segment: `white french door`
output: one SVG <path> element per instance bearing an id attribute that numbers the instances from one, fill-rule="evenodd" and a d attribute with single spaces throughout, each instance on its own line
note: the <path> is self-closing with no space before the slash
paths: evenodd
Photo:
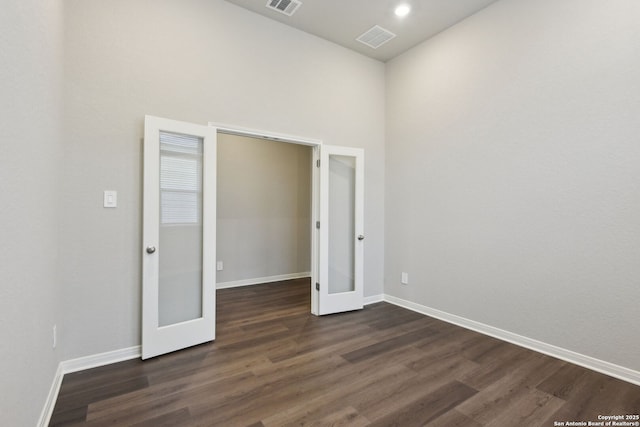
<path id="1" fill-rule="evenodd" d="M 363 251 L 364 241 L 363 218 L 364 196 L 364 150 L 355 148 L 324 145 L 321 147 L 320 176 L 320 205 L 318 307 L 318 314 L 322 315 L 354 310 L 363 309 Z"/>
<path id="2" fill-rule="evenodd" d="M 142 252 L 143 259 L 142 332 L 142 360 L 209 341 L 215 340 L 216 186 L 216 128 L 154 117 L 146 115 L 144 145 L 143 245 Z"/>

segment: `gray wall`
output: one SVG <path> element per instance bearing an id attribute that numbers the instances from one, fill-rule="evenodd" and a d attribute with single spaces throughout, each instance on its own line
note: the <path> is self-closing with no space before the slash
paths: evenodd
<path id="1" fill-rule="evenodd" d="M 386 232 L 385 293 L 640 371 L 640 343 L 636 326 L 640 299 L 640 78 L 640 3 L 634 0 L 591 1 L 575 0 L 504 0 L 495 4 L 390 62 L 387 69 Z M 409 286 L 400 285 L 401 271 L 409 272 Z"/>
<path id="2" fill-rule="evenodd" d="M 62 336 L 65 342 L 63 360 L 127 347 L 140 344 L 141 222 L 141 143 L 144 114 L 204 124 L 210 121 L 319 139 L 329 144 L 363 147 L 367 151 L 365 225 L 367 233 L 365 295 L 382 294 L 383 283 L 384 161 L 384 65 L 325 41 L 264 18 L 221 0 L 117 0 L 107 3 L 97 0 L 66 0 L 65 5 L 65 132 L 64 169 L 61 188 L 61 256 L 65 306 Z M 102 190 L 118 190 L 118 209 L 102 209 Z"/>
<path id="3" fill-rule="evenodd" d="M 217 283 L 223 283 L 281 275 L 310 272 L 311 244 L 311 184 L 312 148 L 307 146 L 222 134 L 218 134 L 217 203 L 217 259 L 224 262 L 224 270 L 217 272 Z"/>
<path id="4" fill-rule="evenodd" d="M 55 374 L 59 359 L 58 349 L 52 349 L 52 326 L 60 320 L 58 306 L 58 242 L 57 199 L 59 186 L 62 56 L 62 1 L 11 0 L 3 2 L 0 14 L 0 144 L 0 193 L 3 199 L 0 205 L 0 374 L 0 424 L 8 426 L 32 426 L 36 424 Z"/>

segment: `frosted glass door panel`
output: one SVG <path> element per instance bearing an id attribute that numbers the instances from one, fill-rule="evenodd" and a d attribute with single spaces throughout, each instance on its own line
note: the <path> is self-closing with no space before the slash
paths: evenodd
<path id="1" fill-rule="evenodd" d="M 142 267 L 142 332 L 141 359 L 146 359 L 215 340 L 215 325 L 216 195 L 216 128 L 146 115 L 144 141 Z"/>
<path id="2" fill-rule="evenodd" d="M 355 194 L 356 164 L 355 157 L 339 155 L 329 155 L 329 231 L 328 290 L 329 294 L 348 292 L 354 291 L 355 287 Z"/>
<path id="3" fill-rule="evenodd" d="M 158 317 L 158 327 L 166 326 L 195 319 L 202 317 L 203 261 L 203 244 L 202 203 L 203 139 L 197 136 L 183 135 L 160 131 L 160 205 L 159 252 Z"/>
<path id="4" fill-rule="evenodd" d="M 365 239 L 363 221 L 364 191 L 364 150 L 358 148 L 324 145 L 320 149 L 320 199 L 319 205 L 320 216 L 318 262 L 319 280 L 317 285 L 318 295 L 317 313 L 322 315 L 362 309 L 364 300 L 363 257 L 364 243 Z"/>

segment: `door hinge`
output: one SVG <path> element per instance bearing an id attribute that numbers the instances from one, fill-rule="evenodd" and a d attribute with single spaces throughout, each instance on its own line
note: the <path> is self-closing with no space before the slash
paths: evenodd
<path id="1" fill-rule="evenodd" d="M 320 221 L 316 221 L 316 228 L 319 229 L 320 229 Z"/>
<path id="2" fill-rule="evenodd" d="M 317 282 L 316 281 L 315 287 L 318 292 L 320 289 L 320 284 Z"/>
<path id="3" fill-rule="evenodd" d="M 317 159 L 316 162 L 316 167 L 320 168 L 320 159 Z"/>

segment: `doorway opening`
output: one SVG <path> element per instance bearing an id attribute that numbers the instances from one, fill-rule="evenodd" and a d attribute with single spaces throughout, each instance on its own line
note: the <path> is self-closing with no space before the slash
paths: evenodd
<path id="1" fill-rule="evenodd" d="M 297 240 L 289 240 L 287 246 L 288 255 L 278 257 L 272 250 L 268 251 L 268 242 L 245 242 L 246 246 L 258 252 L 269 253 L 265 258 L 246 259 L 249 263 L 253 262 L 252 269 L 240 273 L 229 270 L 225 273 L 226 264 L 222 254 L 216 258 L 222 262 L 222 270 L 217 271 L 216 289 L 305 277 L 309 277 L 310 313 L 319 315 L 319 303 L 315 285 L 319 280 L 319 231 L 315 226 L 320 218 L 320 182 L 319 165 L 321 141 L 302 137 L 230 126 L 210 122 L 209 126 L 216 127 L 218 144 L 218 165 L 230 179 L 216 186 L 227 194 L 217 196 L 217 201 L 230 201 L 230 211 L 225 212 L 225 208 L 217 213 L 217 241 L 224 232 L 221 227 L 232 224 L 231 229 L 251 238 L 251 229 L 240 230 L 240 223 L 234 224 L 233 212 L 242 208 L 241 194 L 234 192 L 234 178 L 241 179 L 249 197 L 253 196 L 266 203 L 258 209 L 264 211 L 272 208 L 271 217 L 280 224 L 275 224 L 253 219 L 244 224 L 254 226 L 274 227 L 258 232 L 273 242 L 273 229 L 287 228 L 290 239 L 295 235 Z M 223 251 L 236 252 L 232 259 L 238 259 L 238 241 L 232 241 L 234 235 L 230 233 L 222 238 L 232 242 L 227 248 L 225 243 L 216 244 Z M 265 201 L 265 194 L 257 191 L 260 187 L 268 189 L 271 194 L 276 193 L 278 188 L 289 188 L 289 192 L 275 195 L 277 200 Z M 231 168 L 232 164 L 221 164 L 226 161 L 243 163 L 242 154 L 248 154 L 252 159 L 240 166 L 245 173 L 239 173 L 238 166 Z M 296 224 L 283 220 L 282 213 L 287 210 L 291 213 L 297 209 Z M 284 162 L 278 156 L 288 159 L 290 164 L 285 167 L 285 171 L 276 173 L 269 169 Z M 271 266 L 259 265 L 275 256 L 278 260 Z M 263 174 L 274 179 L 269 183 L 259 181 Z M 296 184 L 284 182 L 288 178 L 304 181 Z M 285 264 L 297 267 L 288 272 L 282 268 Z M 296 246 L 302 250 L 294 256 L 291 251 Z M 255 204 L 255 200 L 248 199 L 244 203 Z M 246 218 L 251 212 L 244 211 L 242 215 Z M 277 201 L 283 201 L 280 206 Z M 272 213 L 279 210 L 279 214 Z"/>
<path id="2" fill-rule="evenodd" d="M 216 290 L 292 280 L 302 285 L 309 284 L 309 295 L 313 294 L 311 285 L 313 242 L 313 195 L 314 149 L 309 145 L 247 135 L 219 131 L 217 138 L 217 235 Z"/>

